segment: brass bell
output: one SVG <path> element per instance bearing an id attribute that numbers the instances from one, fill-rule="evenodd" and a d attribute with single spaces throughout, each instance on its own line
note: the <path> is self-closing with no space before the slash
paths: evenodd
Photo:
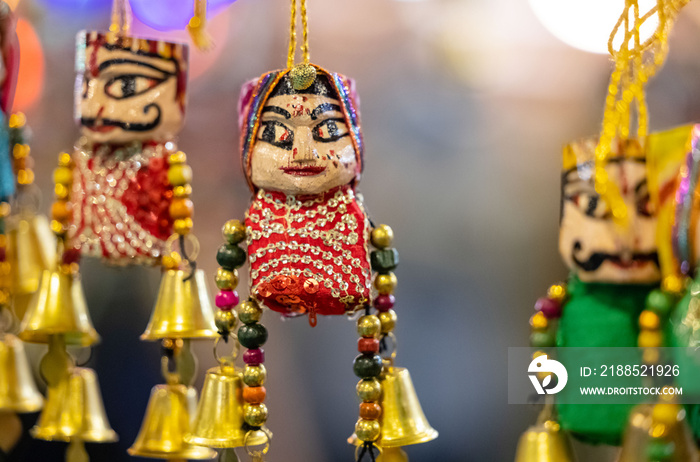
<path id="1" fill-rule="evenodd" d="M 382 449 L 382 452 L 377 459 L 377 462 L 409 462 L 409 459 L 406 453 L 399 447 L 390 448 Z"/>
<path id="2" fill-rule="evenodd" d="M 127 450 L 131 456 L 167 459 L 210 459 L 216 456 L 216 452 L 211 449 L 187 444 L 184 439 L 190 428 L 191 418 L 197 406 L 197 395 L 195 389 L 184 385 L 174 384 L 170 385 L 157 385 L 152 390 L 145 416 L 135 443 Z"/>
<path id="3" fill-rule="evenodd" d="M 699 462 L 700 458 L 696 445 L 689 427 L 685 419 L 685 410 L 679 405 L 672 403 L 659 403 L 657 404 L 643 404 L 634 407 L 630 415 L 623 439 L 622 449 L 618 462 L 645 462 L 649 460 L 648 449 L 650 443 L 657 438 L 673 446 L 673 454 L 664 460 L 670 462 Z M 656 417 L 666 415 L 665 421 L 661 422 Z"/>
<path id="4" fill-rule="evenodd" d="M 207 371 L 201 397 L 192 426 L 192 432 L 185 437 L 185 441 L 192 444 L 216 448 L 232 448 L 245 446 L 246 431 L 244 427 L 242 389 L 242 381 L 240 373 L 232 368 L 213 367 Z M 249 445 L 264 444 L 268 438 L 262 432 L 251 434 L 248 440 Z"/>
<path id="5" fill-rule="evenodd" d="M 437 438 L 438 432 L 430 426 L 423 412 L 408 371 L 404 368 L 390 367 L 382 381 L 383 395 L 381 401 L 382 415 L 381 419 L 382 431 L 378 445 L 383 448 L 391 448 L 427 442 Z"/>
<path id="6" fill-rule="evenodd" d="M 50 335 L 62 335 L 66 344 L 72 345 L 89 346 L 99 341 L 99 336 L 92 325 L 79 276 L 65 273 L 59 270 L 47 271 L 43 273 L 39 290 L 35 295 L 21 323 L 19 337 L 26 342 L 39 343 L 49 343 Z"/>
<path id="7" fill-rule="evenodd" d="M 532 426 L 520 437 L 516 451 L 515 462 L 574 462 L 575 458 L 569 437 L 560 427 L 558 423 L 552 420 L 548 420 L 541 424 Z"/>
<path id="8" fill-rule="evenodd" d="M 6 333 L 0 342 L 0 411 L 12 411 L 20 413 L 29 413 L 37 411 L 42 408 L 44 400 L 36 387 L 22 343 L 16 336 Z"/>
<path id="9" fill-rule="evenodd" d="M 141 340 L 156 340 L 168 338 L 214 338 L 218 336 L 217 330 L 214 319 L 214 312 L 207 288 L 204 272 L 200 270 L 196 270 L 192 278 L 185 280 L 189 274 L 182 270 L 166 270 L 163 275 L 157 300 L 147 327 L 145 331 L 141 336 Z"/>
<path id="10" fill-rule="evenodd" d="M 28 217 L 14 217 L 8 224 L 8 235 L 7 258 L 13 270 L 12 287 L 12 294 L 24 295 L 33 293 L 38 290 L 43 271 L 51 268 L 55 265 L 56 249 L 56 240 L 54 235 L 51 231 L 46 217 L 41 215 Z"/>
<path id="11" fill-rule="evenodd" d="M 54 386 L 48 388 L 46 404 L 36 424 L 30 432 L 34 438 L 51 441 L 70 441 L 74 439 L 89 442 L 103 443 L 117 441 L 118 437 L 111 427 L 106 416 L 96 375 L 92 369 L 86 368 L 73 368 L 69 376 Z"/>

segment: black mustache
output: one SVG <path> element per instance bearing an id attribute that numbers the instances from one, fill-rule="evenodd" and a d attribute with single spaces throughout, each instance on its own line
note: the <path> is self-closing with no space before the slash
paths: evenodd
<path id="1" fill-rule="evenodd" d="M 161 121 L 161 109 L 157 103 L 151 103 L 143 108 L 143 113 L 145 114 L 149 112 L 150 108 L 155 108 L 158 114 L 152 122 L 144 123 L 140 123 L 126 122 L 117 120 L 101 118 L 100 121 L 100 125 L 105 126 L 111 126 L 118 127 L 126 131 L 148 131 L 158 126 Z M 81 125 L 88 127 L 95 127 L 98 118 L 93 118 L 81 117 Z"/>
<path id="2" fill-rule="evenodd" d="M 580 242 L 576 241 L 573 246 L 572 257 L 575 264 L 583 270 L 588 272 L 597 270 L 606 260 L 620 263 L 624 261 L 621 256 L 617 254 L 612 254 L 600 252 L 593 252 L 586 261 L 581 261 L 576 257 L 576 253 L 580 252 L 582 246 Z M 633 253 L 631 257 L 631 261 L 652 261 L 658 268 L 659 266 L 658 252 L 650 252 L 648 253 Z"/>

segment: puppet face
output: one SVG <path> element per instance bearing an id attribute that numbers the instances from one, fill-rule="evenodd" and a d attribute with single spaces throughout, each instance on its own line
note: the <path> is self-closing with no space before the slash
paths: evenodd
<path id="1" fill-rule="evenodd" d="M 181 129 L 184 117 L 184 98 L 180 80 L 183 76 L 185 61 L 172 58 L 164 58 L 155 53 L 136 51 L 126 47 L 109 46 L 98 40 L 90 40 L 85 50 L 83 70 L 78 73 L 76 85 L 76 116 L 81 126 L 82 134 L 92 141 L 98 143 L 123 143 L 131 141 L 163 141 L 172 139 Z"/>
<path id="2" fill-rule="evenodd" d="M 357 160 L 348 125 L 346 123 L 337 96 L 328 93 L 324 95 L 310 94 L 287 94 L 270 97 L 263 105 L 257 137 L 251 152 L 251 180 L 257 188 L 280 191 L 290 195 L 313 195 L 322 193 L 338 186 L 349 184 L 357 176 Z"/>
<path id="3" fill-rule="evenodd" d="M 564 173 L 562 187 L 562 215 L 560 231 L 560 252 L 566 264 L 582 281 L 616 283 L 650 283 L 661 279 L 656 244 L 656 217 L 650 201 L 646 177 L 646 166 L 643 159 L 619 157 L 610 160 L 606 168 L 610 181 L 616 183 L 625 201 L 630 219 L 628 229 L 615 225 L 609 207 L 595 191 L 592 162 L 583 163 Z"/>

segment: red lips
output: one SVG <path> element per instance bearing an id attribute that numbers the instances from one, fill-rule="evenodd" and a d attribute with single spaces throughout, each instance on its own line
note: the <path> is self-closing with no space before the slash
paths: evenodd
<path id="1" fill-rule="evenodd" d="M 280 169 L 286 174 L 297 176 L 312 176 L 317 175 L 321 173 L 326 170 L 326 166 L 295 166 L 291 167 L 281 167 Z"/>

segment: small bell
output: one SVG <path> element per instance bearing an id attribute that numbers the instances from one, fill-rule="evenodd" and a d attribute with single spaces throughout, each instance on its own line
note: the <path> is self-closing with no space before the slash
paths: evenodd
<path id="1" fill-rule="evenodd" d="M 111 427 L 107 419 L 96 375 L 92 369 L 84 368 L 73 368 L 69 377 L 61 381 L 55 386 L 48 388 L 47 401 L 37 423 L 30 432 L 34 438 L 51 441 L 70 441 L 74 439 L 90 442 L 103 443 L 117 441 L 118 437 Z"/>
<path id="2" fill-rule="evenodd" d="M 158 385 L 153 388 L 144 419 L 135 443 L 127 450 L 131 456 L 166 459 L 211 459 L 216 456 L 216 452 L 207 448 L 187 444 L 184 439 L 190 428 L 191 418 L 197 405 L 197 398 L 195 388 L 174 384 L 172 385 Z"/>
<path id="3" fill-rule="evenodd" d="M 53 267 L 55 262 L 56 249 L 55 236 L 51 231 L 46 217 L 40 215 L 27 218 L 17 217 L 8 224 L 8 238 L 7 257 L 13 269 L 13 285 L 12 292 L 16 294 L 30 294 L 38 290 L 43 271 Z"/>
<path id="4" fill-rule="evenodd" d="M 31 413 L 41 409 L 44 402 L 43 397 L 36 388 L 22 342 L 12 334 L 5 334 L 0 342 L 0 411 L 12 411 L 20 413 Z"/>
<path id="5" fill-rule="evenodd" d="M 697 447 L 685 418 L 685 410 L 679 404 L 662 402 L 657 404 L 644 404 L 636 406 L 631 412 L 623 440 L 622 449 L 618 462 L 646 462 L 650 460 L 662 459 L 667 462 L 696 462 L 700 461 Z"/>
<path id="6" fill-rule="evenodd" d="M 575 458 L 568 435 L 560 429 L 559 424 L 552 420 L 546 420 L 543 424 L 531 426 L 521 437 L 516 450 L 515 462 L 574 462 Z"/>
<path id="7" fill-rule="evenodd" d="M 60 335 L 64 337 L 66 344 L 71 345 L 89 346 L 99 341 L 99 336 L 93 326 L 88 310 L 79 276 L 66 273 L 60 270 L 47 271 L 43 273 L 39 290 L 34 296 L 21 323 L 19 337 L 26 342 L 39 343 L 48 343 L 51 335 Z"/>
<path id="8" fill-rule="evenodd" d="M 204 272 L 200 270 L 196 270 L 192 278 L 188 278 L 188 273 L 182 270 L 166 270 L 163 275 L 157 300 L 147 327 L 145 331 L 141 336 L 141 340 L 156 340 L 168 338 L 214 338 L 218 336 L 214 318 L 214 312 L 207 288 Z"/>
<path id="9" fill-rule="evenodd" d="M 185 437 L 185 441 L 192 444 L 216 448 L 232 448 L 245 446 L 246 431 L 244 426 L 242 390 L 243 386 L 240 373 L 232 368 L 215 367 L 208 370 L 202 390 L 202 394 L 192 426 L 192 432 Z M 261 433 L 259 435 L 253 434 L 248 439 L 249 445 L 264 444 L 269 438 Z"/>

